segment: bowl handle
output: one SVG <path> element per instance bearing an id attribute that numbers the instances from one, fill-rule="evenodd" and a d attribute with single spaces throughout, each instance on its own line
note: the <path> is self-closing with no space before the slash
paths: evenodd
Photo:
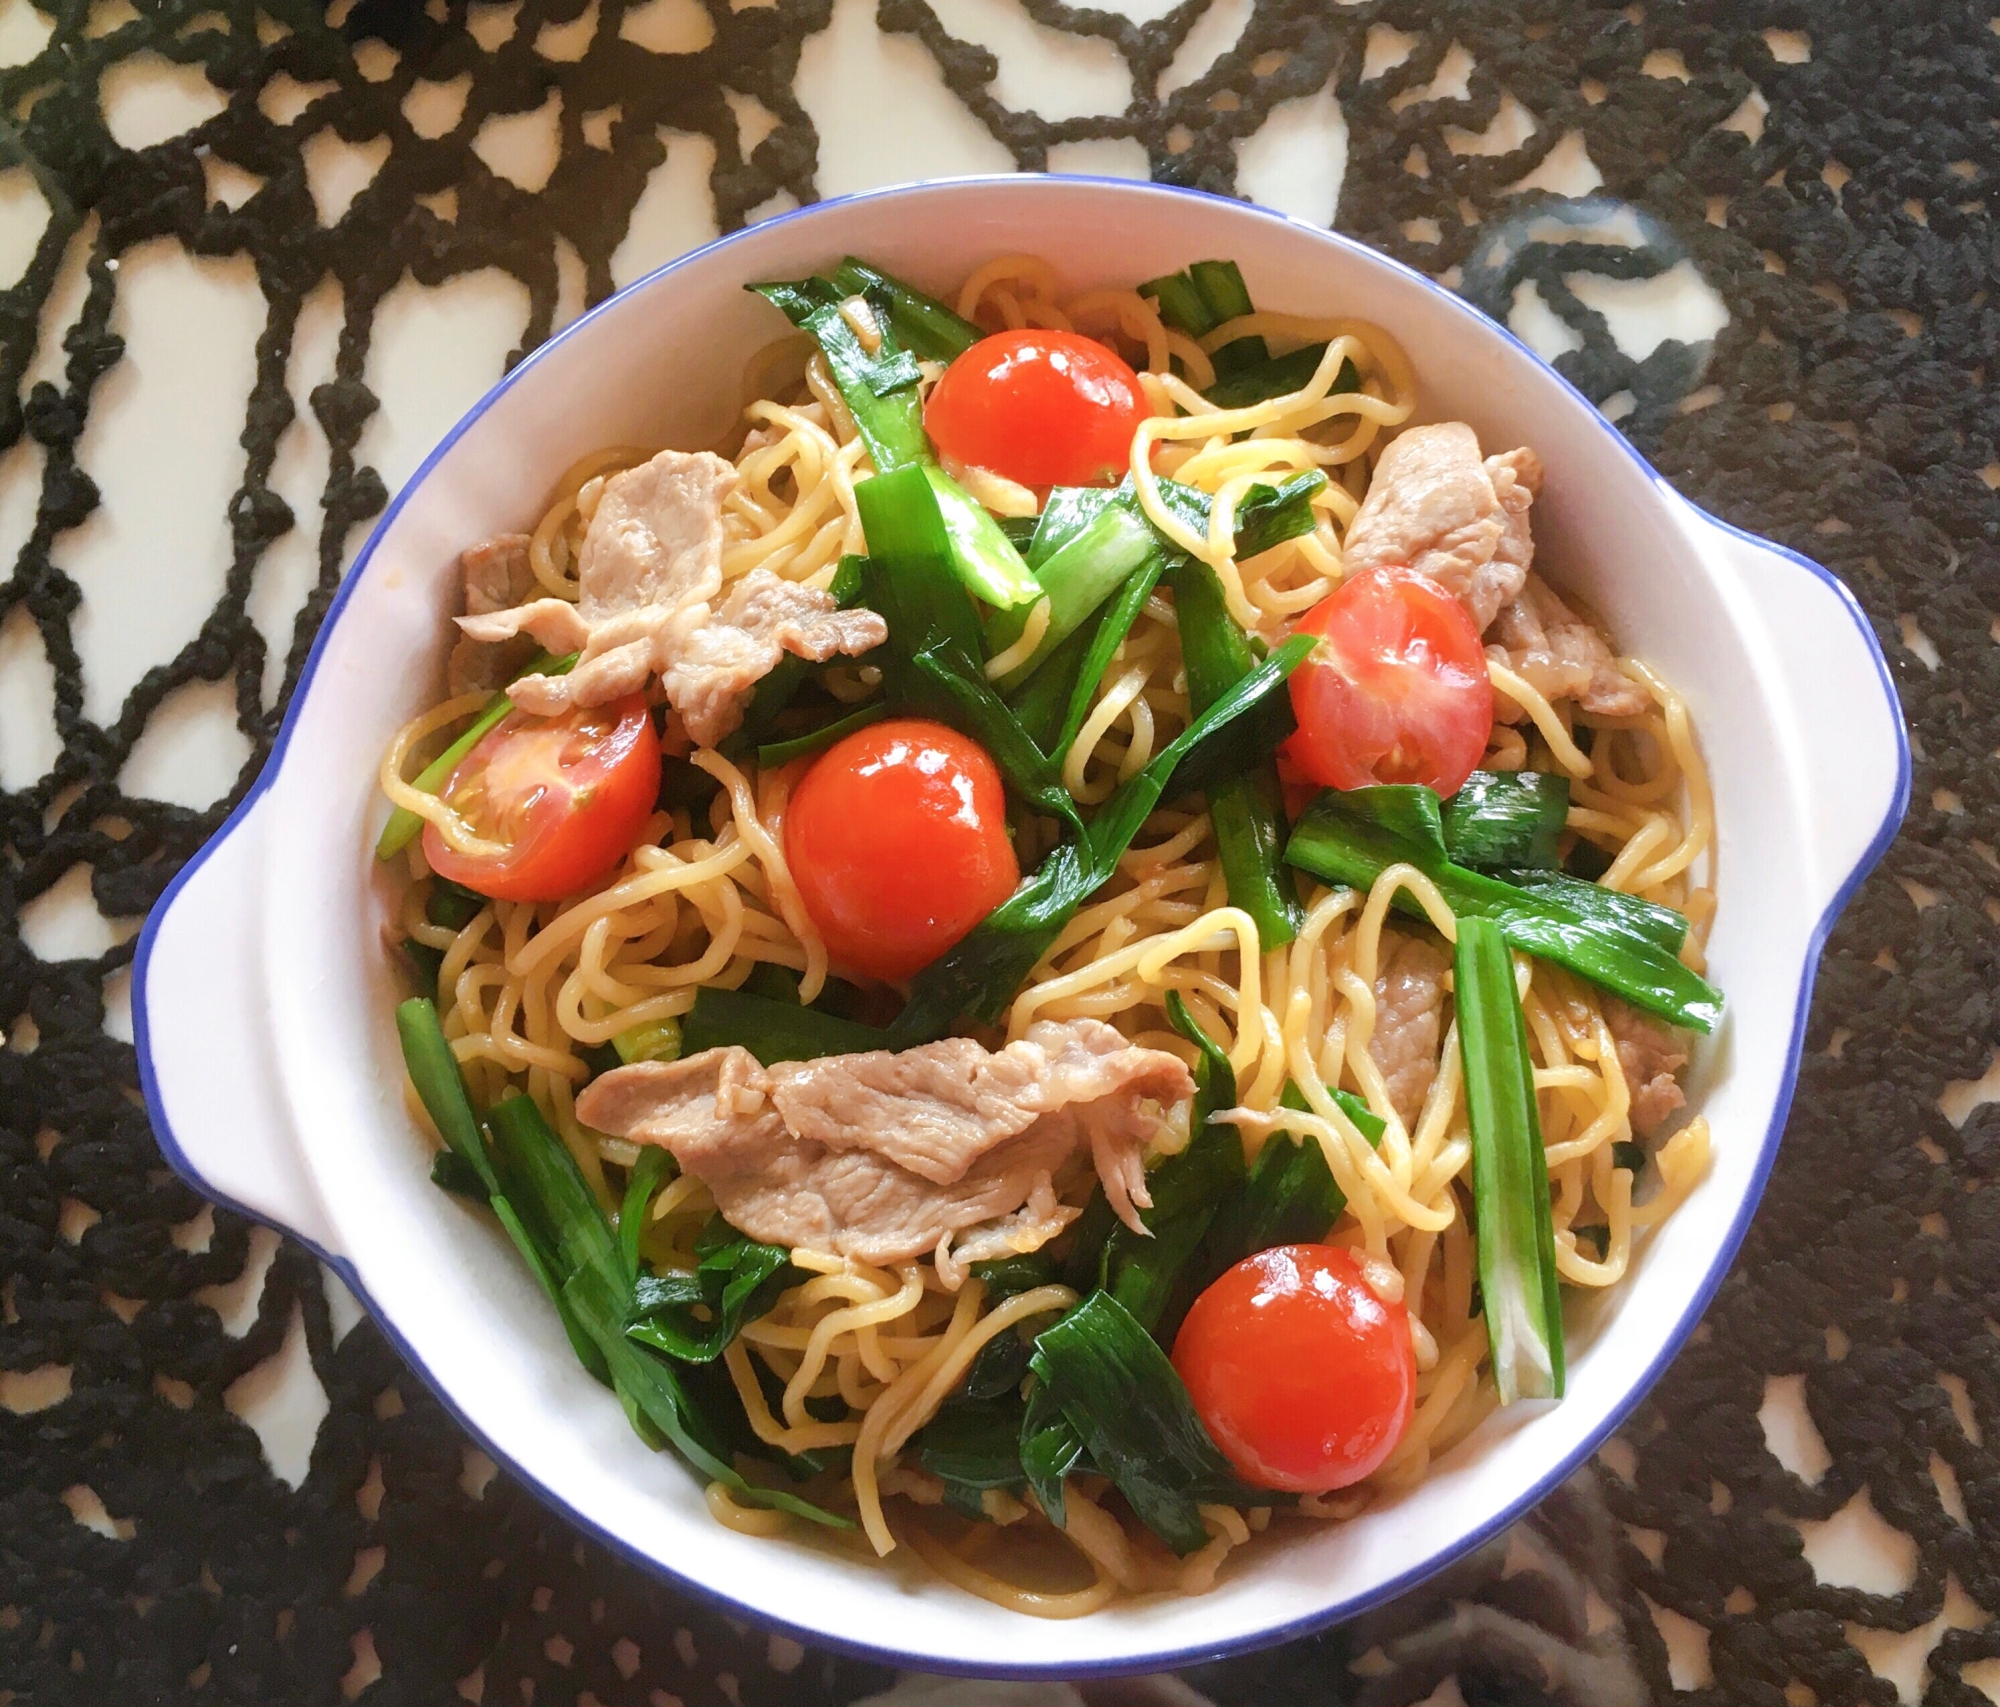
<path id="1" fill-rule="evenodd" d="M 260 789 L 198 853 L 155 907 L 141 938 L 134 981 L 135 1033 L 147 1106 L 157 1138 L 169 1162 L 205 1196 L 296 1237 L 327 1258 L 341 1256 L 326 1214 L 298 1151 L 293 1124 L 277 1082 L 257 930 L 268 803 Z"/>
<path id="2" fill-rule="evenodd" d="M 1683 501 L 1701 544 L 1735 568 L 1737 585 L 1761 620 L 1766 644 L 1763 656 L 1777 666 L 1779 698 L 1790 715 L 1792 757 L 1811 832 L 1813 899 L 1831 916 L 1872 868 L 1901 823 L 1909 801 L 1911 760 L 1902 710 L 1882 648 L 1865 613 L 1846 586 L 1827 569 L 1773 542 L 1745 533 Z"/>

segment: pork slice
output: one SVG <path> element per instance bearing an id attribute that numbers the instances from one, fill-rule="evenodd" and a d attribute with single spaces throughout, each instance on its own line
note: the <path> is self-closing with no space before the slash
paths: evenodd
<path id="1" fill-rule="evenodd" d="M 1416 1120 L 1436 1074 L 1443 1015 L 1444 981 L 1449 962 L 1442 951 L 1425 939 L 1386 928 L 1381 932 L 1379 968 L 1375 984 L 1376 1018 L 1368 1049 L 1387 1085 L 1390 1102 L 1406 1126 Z"/>
<path id="2" fill-rule="evenodd" d="M 700 744 L 711 745 L 740 724 L 743 698 L 787 650 L 820 662 L 838 652 L 854 655 L 880 643 L 886 628 L 871 612 L 838 612 L 829 596 L 754 570 L 722 602 L 723 503 L 739 478 L 732 464 L 709 453 L 666 452 L 606 480 L 579 554 L 577 603 L 547 598 L 459 621 L 468 636 L 488 642 L 528 633 L 551 652 L 582 654 L 568 675 L 524 677 L 512 695 L 521 708 L 543 716 L 608 703 L 662 678 L 666 696 Z"/>
<path id="3" fill-rule="evenodd" d="M 1620 1065 L 1630 1093 L 1630 1120 L 1634 1131 L 1643 1137 L 1652 1135 L 1686 1100 L 1676 1074 L 1691 1059 L 1683 1041 L 1664 1021 L 1611 995 L 1601 997 L 1605 1020 L 1615 1041 Z"/>
<path id="4" fill-rule="evenodd" d="M 460 554 L 465 615 L 484 616 L 520 605 L 536 587 L 529 559 L 530 535 L 514 533 L 498 535 Z M 538 647 L 532 636 L 520 633 L 498 641 L 480 641 L 462 633 L 455 644 L 447 666 L 448 691 L 454 696 L 475 691 L 496 692 L 533 658 Z"/>
<path id="5" fill-rule="evenodd" d="M 577 1117 L 593 1129 L 669 1148 L 683 1169 L 707 1184 L 727 1221 L 758 1240 L 880 1263 L 910 1260 L 973 1228 L 1013 1242 L 1051 1236 L 1071 1217 L 1051 1206 L 1049 1183 L 1073 1156 L 1089 1152 L 1112 1205 L 1135 1229 L 1147 1204 L 1142 1153 L 1163 1109 L 1192 1095 L 1192 1079 L 1175 1056 L 1135 1047 L 1101 1021 L 1040 1022 L 1008 1048 L 993 1053 L 966 1039 L 949 1039 L 904 1052 L 876 1051 L 763 1068 L 741 1048 L 711 1050 L 677 1063 L 640 1063 L 604 1074 L 578 1098 Z"/>
<path id="6" fill-rule="evenodd" d="M 1586 620 L 1575 612 L 1539 576 L 1527 573 L 1518 596 L 1500 610 L 1487 637 L 1487 656 L 1524 678 L 1553 703 L 1572 698 L 1586 711 L 1605 716 L 1633 716 L 1647 711 L 1652 701 L 1642 686 L 1620 671 L 1608 641 Z M 1522 722 L 1527 714 L 1502 695 L 1495 695 L 1495 714 L 1501 721 Z"/>
<path id="7" fill-rule="evenodd" d="M 1526 448 L 1483 461 L 1476 434 L 1465 423 L 1451 422 L 1405 430 L 1385 448 L 1341 549 L 1348 572 L 1381 566 L 1404 565 L 1435 579 L 1464 605 L 1481 631 L 1520 587 L 1532 549 L 1526 511 L 1540 485 L 1540 461 Z"/>
<path id="8" fill-rule="evenodd" d="M 878 613 L 864 609 L 841 610 L 831 595 L 757 567 L 738 581 L 713 617 L 694 630 L 663 676 L 666 693 L 698 746 L 714 746 L 741 725 L 751 691 L 786 652 L 818 664 L 837 654 L 859 657 L 887 639 L 886 623 Z"/>

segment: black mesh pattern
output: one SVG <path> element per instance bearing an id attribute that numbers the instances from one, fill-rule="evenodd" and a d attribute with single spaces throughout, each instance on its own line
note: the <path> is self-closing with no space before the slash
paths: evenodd
<path id="1" fill-rule="evenodd" d="M 230 1338 L 206 1291 L 237 1280 L 259 1236 L 220 1210 L 202 1249 L 199 1198 L 165 1169 L 138 1104 L 134 1051 L 105 1032 L 105 990 L 132 952 L 45 965 L 22 942 L 19 911 L 83 864 L 102 912 L 135 922 L 251 782 L 276 728 L 259 692 L 266 646 L 245 610 L 265 550 L 292 527 L 315 534 L 321 575 L 290 639 L 285 693 L 385 483 L 357 455 L 375 400 L 362 382 L 376 304 L 407 271 L 424 284 L 497 265 L 529 288 L 528 348 L 554 323 L 561 238 L 597 300 L 666 128 L 710 137 L 718 224 L 814 194 L 818 139 L 792 88 L 802 42 L 831 20 L 831 0 L 707 6 L 713 39 L 696 53 L 655 54 L 619 36 L 627 0 L 599 0 L 589 49 L 565 63 L 535 51 L 541 27 L 581 18 L 579 0 L 523 0 L 509 39 L 489 52 L 467 31 L 464 0 L 367 0 L 326 17 L 303 0 L 139 0 L 131 20 L 94 33 L 86 0 L 33 0 L 54 33 L 37 59 L 0 74 L 0 157 L 31 167 L 54 213 L 26 277 L 0 297 L 0 451 L 30 436 L 44 465 L 35 530 L 0 584 L 0 622 L 25 609 L 53 665 L 60 758 L 38 782 L 0 797 L 0 1277 L 0 1702 L 215 1701 L 434 1701 L 553 1703 L 848 1701 L 885 1678 L 724 1623 L 576 1536 L 502 1476 L 483 1487 L 463 1437 L 365 1322 L 335 1345 L 318 1266 L 294 1245 L 277 1249 L 249 1333 Z M 995 104 L 991 55 L 950 35 L 923 0 L 880 0 L 879 25 L 921 42 L 958 96 L 1029 170 L 1067 140 L 1135 138 L 1161 180 L 1233 192 L 1237 145 L 1281 102 L 1334 86 L 1349 132 L 1338 224 L 1506 316 L 1527 282 L 1575 336 L 1559 364 L 1691 498 L 1829 564 L 1860 596 L 1897 672 L 1918 760 L 1910 823 L 1831 940 L 1784 1152 L 1743 1256 L 1698 1336 L 1609 1455 L 1514 1536 L 1355 1628 L 1201 1672 L 1218 1699 L 1414 1703 L 1455 1670 L 1468 1703 L 1642 1703 L 1671 1693 L 1653 1605 L 1709 1631 L 1707 1701 L 1891 1703 L 1847 1628 L 1915 1629 L 1964 1601 L 2000 1612 L 1999 1423 L 2000 1109 L 1940 1113 L 1946 1085 L 1980 1078 L 2000 1041 L 2000 664 L 1994 196 L 2000 31 L 1972 0 L 1658 0 L 1620 7 L 1542 0 L 1258 0 L 1239 41 L 1188 87 L 1155 100 L 1158 78 L 1213 0 L 1187 0 L 1150 25 L 1052 0 L 1020 0 L 1039 24 L 1110 40 L 1132 69 L 1136 99 L 1124 116 L 1051 123 Z M 111 323 L 121 254 L 162 235 L 200 254 L 248 254 L 267 301 L 225 592 L 185 650 L 138 682 L 111 724 L 88 721 L 74 626 L 82 597 L 59 548 L 99 502 L 75 455 L 97 384 L 122 357 Z M 117 773 L 164 697 L 191 681 L 230 681 L 252 754 L 231 797 L 200 812 L 122 794 Z M 300 302 L 330 276 L 346 305 L 336 376 L 309 398 L 333 451 L 320 513 L 296 515 L 271 486 Z M 330 1406 L 302 1487 L 278 1480 L 224 1398 L 298 1320 Z M 1731 316 L 1712 344 L 1624 355 L 1575 278 L 1645 279 L 1690 263 Z M 97 105 L 103 72 L 144 50 L 200 67 L 228 106 L 199 129 L 134 154 L 111 140 Z M 1918 1545 L 1909 1588 L 1881 1596 L 1817 1583 L 1794 1524 L 1828 1517 L 1859 1493 Z M 561 93 L 561 161 L 535 194 L 493 174 L 470 147 L 487 117 L 535 110 Z M 389 143 L 385 164 L 331 230 L 318 226 L 302 149 L 320 131 Z M 1780 1467 L 1757 1420 L 1768 1377 L 1800 1374 L 1831 1463 L 1812 1486 Z M 66 245 L 89 241 L 88 295 L 56 383 L 22 387 Z M 2000 1624 L 1943 1631 L 1927 1662 L 1930 1707 L 1984 1700 L 1959 1670 L 2000 1654 Z M 419 137 L 400 106 L 416 75 L 469 79 L 463 118 L 441 139 Z M 1590 207 L 1514 184 L 1579 144 L 1603 181 Z M 288 125 L 266 118 L 257 96 L 275 76 L 333 85 Z M 237 211 L 208 201 L 201 150 L 265 180 Z M 1511 97 L 1536 123 L 1518 149 L 1468 152 Z M 745 159 L 725 88 L 756 97 L 778 123 Z M 1457 44 L 1474 62 L 1463 100 L 1414 100 Z M 1410 38 L 1403 63 L 1364 82 L 1366 45 L 1378 28 Z M 1623 207 L 1640 241 L 1554 240 Z M 617 106 L 607 149 L 585 139 L 584 116 Z M 95 1498 L 119 1537 L 86 1526 Z M 422 202 L 452 189 L 455 218 Z"/>

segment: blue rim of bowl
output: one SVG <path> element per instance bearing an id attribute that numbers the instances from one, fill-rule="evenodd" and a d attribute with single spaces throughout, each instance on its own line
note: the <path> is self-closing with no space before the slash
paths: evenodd
<path id="1" fill-rule="evenodd" d="M 1407 1591 L 1503 1531 L 1553 1492 L 1616 1430 L 1673 1361 L 1727 1275 L 1769 1179 L 1794 1095 L 1820 953 L 1833 924 L 1900 829 L 1911 791 L 1911 754 L 1893 678 L 1872 626 L 1848 587 L 1823 566 L 1781 545 L 1736 527 L 1684 499 L 1572 384 L 1508 330 L 1430 278 L 1350 237 L 1234 198 L 1177 186 L 1095 175 L 994 174 L 901 184 L 821 201 L 722 236 L 654 270 L 582 315 L 513 368 L 461 418 L 396 494 L 364 544 L 329 605 L 266 763 L 241 803 L 179 872 L 150 912 L 135 953 L 133 987 L 135 1042 L 146 1109 L 165 1158 L 191 1185 L 222 1206 L 298 1240 L 347 1284 L 407 1365 L 422 1378 L 465 1433 L 540 1500 L 600 1544 L 722 1612 L 851 1658 L 936 1673 L 1022 1680 L 1128 1675 L 1196 1665 L 1298 1639 L 1363 1613 Z M 1779 1092 L 1744 1197 L 1703 1282 L 1650 1365 L 1595 1429 L 1492 1519 L 1443 1546 L 1417 1565 L 1335 1605 L 1230 1640 L 1067 1664 L 971 1665 L 939 1654 L 901 1650 L 790 1622 L 727 1596 L 603 1528 L 562 1500 L 517 1459 L 498 1450 L 426 1368 L 346 1260 L 218 1193 L 187 1157 L 165 1116 L 152 1063 L 146 975 L 157 932 L 184 885 L 246 818 L 279 773 L 322 656 L 350 597 L 403 507 L 447 453 L 519 379 L 595 318 L 658 280 L 755 232 L 867 203 L 964 187 L 1031 182 L 1115 187 L 1125 193 L 1220 204 L 1237 213 L 1284 223 L 1397 274 L 1513 346 L 1551 376 L 1645 475 L 1709 526 L 1792 563 L 1826 584 L 1858 628 L 1873 662 L 1896 743 L 1898 780 L 1886 816 L 1809 935 Z"/>

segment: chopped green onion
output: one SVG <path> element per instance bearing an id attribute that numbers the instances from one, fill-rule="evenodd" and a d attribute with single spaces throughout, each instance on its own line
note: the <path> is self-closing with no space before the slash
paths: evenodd
<path id="1" fill-rule="evenodd" d="M 1564 1343 L 1546 1155 L 1538 1121 L 1533 1075 L 1511 954 L 1500 926 L 1488 919 L 1461 915 L 1457 923 L 1454 986 L 1471 1148 L 1479 1276 L 1495 1382 L 1503 1405 L 1520 1398 L 1561 1397 L 1564 1389 Z"/>
<path id="2" fill-rule="evenodd" d="M 1253 304 L 1237 263 L 1225 260 L 1196 261 L 1188 269 L 1189 276 L 1213 319 L 1211 328 L 1253 313 Z M 1268 345 L 1260 335 L 1236 339 L 1210 355 L 1218 378 L 1227 377 L 1269 359 Z"/>
<path id="3" fill-rule="evenodd" d="M 630 1338 L 683 1362 L 708 1363 L 721 1356 L 746 1321 L 754 1321 L 772 1309 L 781 1293 L 800 1278 L 786 1248 L 758 1243 L 728 1226 L 718 1214 L 705 1227 L 697 1243 L 698 1262 L 696 1269 L 639 1278 L 626 1331 Z"/>
<path id="4" fill-rule="evenodd" d="M 647 1061 L 672 1061 L 679 1057 L 682 1045 L 681 1028 L 678 1020 L 668 1017 L 624 1029 L 614 1035 L 612 1045 L 621 1063 L 628 1064 Z"/>
<path id="5" fill-rule="evenodd" d="M 640 1243 L 652 1198 L 661 1186 L 678 1174 L 677 1163 L 670 1152 L 659 1146 L 645 1146 L 631 1169 L 621 1204 L 615 1229 L 625 1272 L 636 1283 L 640 1272 Z"/>
<path id="6" fill-rule="evenodd" d="M 1221 410 L 1241 408 L 1302 390 L 1314 376 L 1326 352 L 1327 344 L 1321 341 L 1278 356 L 1245 363 L 1226 377 L 1220 377 L 1202 395 Z M 1353 361 L 1344 360 L 1329 390 L 1329 395 L 1359 391 L 1361 377 Z"/>

